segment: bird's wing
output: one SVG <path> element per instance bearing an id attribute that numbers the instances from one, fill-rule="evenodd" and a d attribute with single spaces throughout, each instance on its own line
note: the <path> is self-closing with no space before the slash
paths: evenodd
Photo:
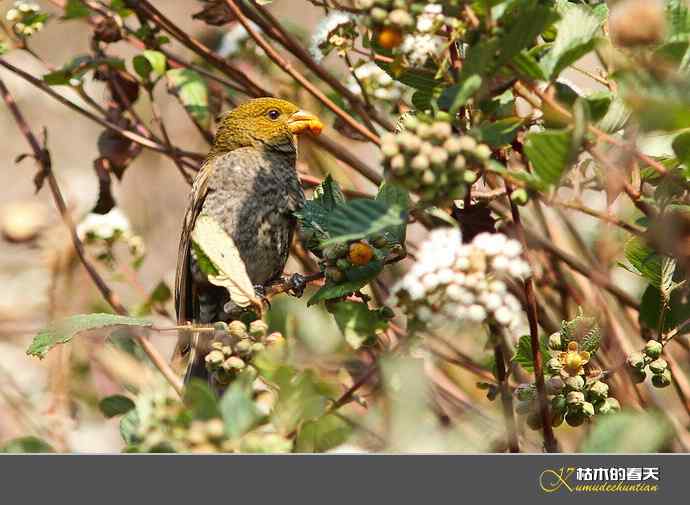
<path id="1" fill-rule="evenodd" d="M 190 258 L 191 236 L 196 220 L 203 205 L 208 190 L 209 178 L 213 170 L 213 161 L 208 161 L 203 165 L 194 182 L 188 205 L 183 219 L 183 223 L 179 245 L 175 285 L 175 305 L 178 325 L 183 325 L 193 320 L 193 303 L 191 290 L 192 286 L 190 266 Z M 190 336 L 188 332 L 181 332 L 173 357 L 173 363 L 179 360 L 189 351 L 190 341 Z"/>

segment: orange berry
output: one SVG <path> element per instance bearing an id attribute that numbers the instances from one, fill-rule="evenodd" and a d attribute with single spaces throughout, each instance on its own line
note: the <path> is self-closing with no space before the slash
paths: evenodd
<path id="1" fill-rule="evenodd" d="M 387 49 L 392 49 L 398 46 L 402 43 L 403 37 L 402 33 L 398 30 L 394 28 L 389 27 L 385 27 L 379 32 L 378 37 L 378 41 L 381 46 Z"/>
<path id="2" fill-rule="evenodd" d="M 374 254 L 372 247 L 365 243 L 361 242 L 355 242 L 350 245 L 348 254 L 348 258 L 351 263 L 355 265 L 365 265 L 369 263 L 373 258 Z"/>

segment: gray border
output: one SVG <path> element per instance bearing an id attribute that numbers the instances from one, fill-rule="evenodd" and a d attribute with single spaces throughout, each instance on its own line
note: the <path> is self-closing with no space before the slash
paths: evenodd
<path id="1" fill-rule="evenodd" d="M 200 456 L 182 455 L 0 455 L 0 495 L 5 503 L 80 503 L 157 504 L 180 503 L 199 505 L 212 503 L 274 505 L 313 503 L 323 505 L 346 503 L 386 505 L 441 503 L 491 505 L 509 500 L 510 505 L 522 505 L 527 500 L 531 503 L 647 503 L 687 503 L 688 455 L 336 455 L 296 455 L 274 456 L 239 455 Z M 563 490 L 547 495 L 539 489 L 539 475 L 546 470 L 564 467 L 660 467 L 659 492 L 647 494 L 575 494 Z"/>

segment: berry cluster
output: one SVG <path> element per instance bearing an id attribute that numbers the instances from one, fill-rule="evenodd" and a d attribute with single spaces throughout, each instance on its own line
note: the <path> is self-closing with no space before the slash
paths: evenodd
<path id="1" fill-rule="evenodd" d="M 47 13 L 41 12 L 40 6 L 34 3 L 19 0 L 14 3 L 13 7 L 8 10 L 6 14 L 6 20 L 12 24 L 13 31 L 20 37 L 28 37 L 39 31 L 43 28 L 44 24 L 48 17 Z"/>
<path id="2" fill-rule="evenodd" d="M 418 193 L 423 203 L 430 204 L 441 204 L 464 197 L 468 187 L 478 179 L 477 173 L 491 156 L 491 150 L 487 145 L 478 143 L 472 136 L 454 134 L 451 124 L 446 121 L 437 120 L 431 123 L 423 122 L 413 116 L 408 116 L 403 120 L 404 130 L 396 134 L 388 133 L 382 136 L 381 150 L 384 156 L 384 165 L 387 177 L 410 190 Z"/>
<path id="3" fill-rule="evenodd" d="M 378 102 L 394 103 L 401 99 L 406 87 L 398 81 L 394 80 L 390 75 L 373 62 L 367 62 L 353 69 L 354 76 L 350 78 L 347 84 L 348 89 L 355 95 L 362 95 L 362 87 L 368 98 Z"/>
<path id="4" fill-rule="evenodd" d="M 521 258 L 522 248 L 520 244 L 502 234 L 480 233 L 468 244 L 463 244 L 460 231 L 453 228 L 441 228 L 432 231 L 429 237 L 420 247 L 417 261 L 404 278 L 393 287 L 393 296 L 391 303 L 400 305 L 413 322 L 429 328 L 436 328 L 452 322 L 469 321 L 476 323 L 491 322 L 513 330 L 521 323 L 521 303 L 509 292 L 505 279 L 517 280 L 529 275 L 530 269 L 527 263 Z"/>
<path id="5" fill-rule="evenodd" d="M 655 340 L 649 340 L 645 346 L 642 352 L 635 352 L 630 355 L 627 360 L 628 370 L 632 380 L 636 383 L 641 383 L 647 378 L 647 368 L 652 374 L 652 384 L 658 388 L 664 388 L 671 384 L 672 377 L 666 361 L 661 356 L 663 349 L 663 345 L 659 342 Z"/>
<path id="6" fill-rule="evenodd" d="M 564 421 L 571 426 L 580 426 L 587 420 L 598 414 L 607 414 L 620 410 L 620 403 L 614 398 L 609 396 L 609 386 L 603 381 L 605 374 L 591 370 L 588 365 L 592 354 L 598 349 L 598 328 L 594 323 L 582 333 L 582 344 L 590 350 L 581 350 L 581 343 L 568 334 L 569 323 L 565 323 L 561 331 L 551 335 L 547 343 L 551 358 L 545 364 L 545 382 L 546 392 L 551 402 L 551 423 L 553 427 L 560 426 Z M 532 384 L 524 384 L 517 387 L 514 393 L 517 399 L 516 411 L 527 416 L 526 423 L 534 430 L 540 429 L 542 424 L 536 397 L 536 387 Z M 587 320 L 581 316 L 580 320 Z"/>
<path id="7" fill-rule="evenodd" d="M 340 283 L 350 280 L 349 275 L 353 270 L 353 268 L 365 266 L 373 261 L 385 259 L 387 253 L 388 241 L 382 236 L 375 236 L 369 239 L 364 239 L 355 241 L 335 243 L 324 247 L 322 251 L 323 257 L 321 261 L 321 266 L 327 280 L 333 283 Z"/>
<path id="8" fill-rule="evenodd" d="M 180 400 L 167 393 L 159 391 L 141 394 L 137 401 L 137 411 L 139 426 L 134 438 L 132 447 L 141 452 L 176 452 L 209 453 L 232 452 L 290 452 L 292 448 L 292 441 L 278 434 L 273 426 L 269 423 L 260 426 L 238 439 L 228 437 L 224 422 L 219 418 L 203 419 L 192 419 L 189 411 Z M 267 416 L 275 402 L 275 393 L 267 388 L 260 380 L 254 382 L 254 403 L 259 412 Z"/>
<path id="9" fill-rule="evenodd" d="M 205 359 L 206 368 L 213 376 L 216 382 L 221 385 L 227 385 L 242 371 L 251 366 L 251 362 L 254 356 L 268 348 L 284 348 L 286 342 L 284 337 L 278 332 L 267 334 L 268 326 L 263 320 L 256 320 L 247 325 L 238 319 L 227 324 L 223 322 L 214 323 L 214 340 L 211 344 L 211 350 L 206 354 Z"/>

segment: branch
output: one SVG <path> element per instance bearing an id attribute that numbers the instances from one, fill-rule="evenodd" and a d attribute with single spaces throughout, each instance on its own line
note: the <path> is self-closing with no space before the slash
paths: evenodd
<path id="1" fill-rule="evenodd" d="M 69 231 L 74 248 L 81 262 L 99 291 L 116 313 L 123 315 L 129 314 L 116 295 L 86 257 L 83 245 L 77 233 L 75 225 L 69 212 L 52 169 L 50 153 L 45 146 L 45 138 L 42 146 L 31 130 L 12 96 L 0 78 L 0 93 L 13 116 L 17 125 L 32 149 L 34 158 L 41 167 L 42 174 L 47 178 L 53 198 L 63 220 Z M 181 394 L 183 386 L 179 378 L 164 359 L 146 337 L 134 336 L 137 341 L 156 368 L 161 372 L 175 390 Z"/>

